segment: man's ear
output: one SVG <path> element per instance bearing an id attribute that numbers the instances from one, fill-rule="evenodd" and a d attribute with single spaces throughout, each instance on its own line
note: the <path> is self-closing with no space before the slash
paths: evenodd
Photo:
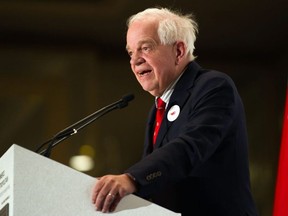
<path id="1" fill-rule="evenodd" d="M 186 51 L 186 47 L 184 43 L 185 42 L 180 41 L 177 41 L 175 45 L 176 47 L 176 59 L 175 63 L 178 65 L 185 56 Z"/>

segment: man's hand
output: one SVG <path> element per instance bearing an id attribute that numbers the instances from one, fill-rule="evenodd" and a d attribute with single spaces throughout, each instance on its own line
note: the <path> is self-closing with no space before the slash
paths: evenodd
<path id="1" fill-rule="evenodd" d="M 126 174 L 121 174 L 123 175 L 107 175 L 100 178 L 98 180 L 93 189 L 92 194 L 92 203 L 94 204 L 97 211 L 102 211 L 103 213 L 108 212 L 113 212 L 122 198 L 127 195 L 136 192 L 136 185 L 132 178 Z"/>

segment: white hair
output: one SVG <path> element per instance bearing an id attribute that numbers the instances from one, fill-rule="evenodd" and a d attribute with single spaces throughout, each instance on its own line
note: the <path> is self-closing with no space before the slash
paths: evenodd
<path id="1" fill-rule="evenodd" d="M 195 58 L 193 54 L 195 48 L 194 44 L 196 40 L 196 34 L 198 31 L 198 26 L 196 22 L 191 14 L 184 15 L 166 8 L 150 8 L 131 16 L 127 21 L 128 28 L 135 21 L 149 20 L 158 22 L 158 28 L 157 30 L 160 41 L 162 45 L 172 44 L 177 41 L 183 41 L 186 47 L 186 54 L 190 56 L 191 60 Z"/>

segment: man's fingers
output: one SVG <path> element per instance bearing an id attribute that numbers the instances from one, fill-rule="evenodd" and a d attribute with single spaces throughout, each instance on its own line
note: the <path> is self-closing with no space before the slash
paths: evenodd
<path id="1" fill-rule="evenodd" d="M 134 192 L 136 188 L 134 184 L 126 174 L 122 174 L 124 175 L 117 175 L 119 176 L 112 175 L 108 175 L 101 177 L 94 187 L 93 189 L 92 196 L 92 203 L 94 204 L 97 211 L 107 212 L 111 212 L 115 210 L 118 204 L 123 197 Z"/>
<path id="2" fill-rule="evenodd" d="M 96 200 L 100 190 L 102 187 L 103 184 L 100 180 L 99 182 L 100 178 L 97 178 L 98 180 L 96 184 L 95 184 L 93 188 L 92 193 L 91 200 L 92 198 L 92 203 L 95 204 Z"/>
<path id="3" fill-rule="evenodd" d="M 97 197 L 97 200 L 100 199 L 98 200 L 102 199 L 98 206 L 96 202 L 96 205 L 98 210 L 104 212 L 109 212 L 111 208 L 112 203 L 115 201 L 117 196 L 119 196 L 118 193 L 118 188 L 114 186 L 116 185 L 111 186 L 110 184 L 107 184 L 102 187 L 101 192 L 103 195 L 106 194 L 105 197 Z"/>
<path id="4" fill-rule="evenodd" d="M 107 196 L 105 192 L 105 194 L 101 191 L 97 196 L 96 198 L 95 207 L 97 211 L 102 211 L 103 207 L 104 207 L 104 203 L 106 199 L 106 195 Z"/>
<path id="5" fill-rule="evenodd" d="M 110 206 L 109 212 L 110 211 L 111 212 L 115 211 L 115 210 L 122 198 L 122 196 L 121 198 L 118 194 L 118 196 L 116 196 L 114 200 Z"/>
<path id="6" fill-rule="evenodd" d="M 110 192 L 111 193 L 108 193 L 105 199 L 104 204 L 102 209 L 102 213 L 103 211 L 104 213 L 110 211 L 112 203 L 115 201 L 116 197 L 116 195 L 114 195 L 114 194 Z"/>

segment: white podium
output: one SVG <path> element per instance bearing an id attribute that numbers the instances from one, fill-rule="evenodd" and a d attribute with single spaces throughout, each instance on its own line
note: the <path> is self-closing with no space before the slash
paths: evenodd
<path id="1" fill-rule="evenodd" d="M 91 191 L 93 186 L 97 180 L 90 176 L 84 174 L 57 162 L 42 156 L 16 145 L 12 145 L 4 155 L 0 159 L 0 216 L 92 216 L 102 215 L 137 216 L 168 216 L 181 215 L 168 210 L 134 195 L 129 195 L 123 198 L 116 209 L 114 213 L 103 213 L 95 211 L 94 207 L 91 202 Z"/>

